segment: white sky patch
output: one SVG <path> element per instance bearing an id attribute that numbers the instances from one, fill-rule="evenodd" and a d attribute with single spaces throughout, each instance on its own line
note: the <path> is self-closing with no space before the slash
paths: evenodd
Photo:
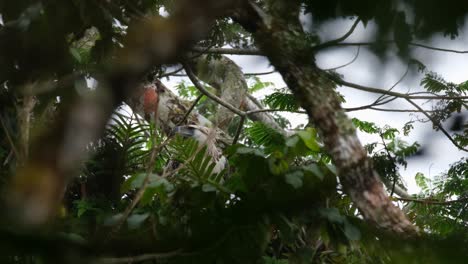
<path id="1" fill-rule="evenodd" d="M 158 11 L 159 13 L 159 15 L 163 16 L 161 17 L 166 17 L 166 18 L 170 16 L 168 15 L 170 15 L 164 7 L 160 7 Z"/>

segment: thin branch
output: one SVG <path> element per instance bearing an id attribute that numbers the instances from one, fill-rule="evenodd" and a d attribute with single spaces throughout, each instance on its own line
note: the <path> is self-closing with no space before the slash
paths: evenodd
<path id="1" fill-rule="evenodd" d="M 245 116 L 241 116 L 240 119 L 240 121 L 232 144 L 235 145 L 237 142 L 239 138 L 242 131 L 245 120 Z"/>
<path id="2" fill-rule="evenodd" d="M 368 108 L 371 110 L 387 112 L 399 112 L 414 113 L 431 112 L 439 112 L 436 110 L 423 110 L 423 111 L 411 109 L 389 109 L 373 107 Z"/>
<path id="3" fill-rule="evenodd" d="M 145 254 L 137 256 L 130 257 L 114 258 L 101 258 L 94 262 L 96 264 L 113 264 L 128 263 L 141 262 L 145 261 L 150 260 L 164 259 L 174 257 L 180 254 L 182 250 L 178 249 L 173 251 L 162 253 Z"/>
<path id="4" fill-rule="evenodd" d="M 360 18 L 357 18 L 348 32 L 345 33 L 342 37 L 317 45 L 314 48 L 314 50 L 318 50 L 323 49 L 330 46 L 333 46 L 343 41 L 349 37 L 352 34 L 359 23 L 360 22 Z"/>
<path id="5" fill-rule="evenodd" d="M 264 56 L 262 51 L 258 49 L 252 48 L 254 49 L 234 48 L 211 48 L 207 49 L 203 47 L 194 47 L 193 46 L 192 51 L 200 52 L 204 52 L 212 54 L 217 54 L 238 55 L 251 55 Z"/>
<path id="6" fill-rule="evenodd" d="M 211 48 L 207 49 L 203 47 L 193 47 L 192 51 L 209 53 L 211 54 L 242 55 L 265 56 L 261 50 L 254 48 L 244 49 L 246 48 Z M 348 33 L 352 34 L 353 28 L 351 28 L 352 30 L 348 31 L 345 35 L 339 38 L 313 47 L 314 51 L 320 51 L 328 48 L 335 47 L 360 46 L 368 46 L 382 43 L 383 44 L 393 44 L 396 42 L 392 40 L 377 42 L 335 42 L 338 41 L 344 41 L 343 37 L 345 37 Z M 407 45 L 437 51 L 453 53 L 462 54 L 468 53 L 468 50 L 459 50 L 440 48 L 417 43 L 410 43 Z M 358 19 L 353 26 L 357 25 Z"/>
<path id="7" fill-rule="evenodd" d="M 259 109 L 263 109 L 264 107 L 260 101 L 252 95 L 248 93 L 247 92 L 247 96 Z"/>
<path id="8" fill-rule="evenodd" d="M 176 74 L 184 69 L 183 66 L 173 71 L 164 73 L 159 76 L 158 78 L 160 79 L 166 77 L 171 76 Z"/>
<path id="9" fill-rule="evenodd" d="M 16 158 L 20 157 L 19 156 L 18 150 L 17 150 L 13 140 L 12 139 L 8 130 L 5 124 L 4 123 L 2 116 L 0 116 L 0 122 L 5 133 L 8 141 L 13 152 Z"/>
<path id="10" fill-rule="evenodd" d="M 349 82 L 335 76 L 325 73 L 331 80 L 338 84 L 359 90 L 366 91 L 366 92 L 382 94 L 393 96 L 406 99 L 413 99 L 411 100 L 418 99 L 430 100 L 441 99 L 451 100 L 460 99 L 468 99 L 468 96 L 446 96 L 442 95 L 428 96 L 421 96 L 405 94 L 377 88 L 361 85 Z"/>
<path id="11" fill-rule="evenodd" d="M 438 122 L 423 109 L 409 98 L 406 98 L 407 101 L 424 114 L 434 125 L 435 127 L 436 125 L 439 129 L 457 148 L 466 152 L 468 152 L 468 150 L 464 148 L 455 141 L 452 137 L 439 122 Z"/>
<path id="12" fill-rule="evenodd" d="M 239 115 L 240 116 L 244 116 L 247 114 L 228 103 L 222 100 L 222 99 L 206 90 L 201 83 L 200 83 L 188 64 L 184 63 L 184 67 L 187 74 L 190 79 L 196 88 L 203 94 L 214 101 L 225 107 L 231 111 Z"/>
<path id="13" fill-rule="evenodd" d="M 201 94 L 194 100 L 194 101 L 183 117 L 181 121 L 177 124 L 179 126 L 183 124 L 187 119 L 190 114 L 198 103 L 202 98 L 205 95 Z"/>
<path id="14" fill-rule="evenodd" d="M 409 45 L 422 48 L 438 51 L 445 52 L 449 52 L 453 53 L 464 54 L 468 53 L 468 51 L 460 50 L 449 49 L 434 47 L 422 44 L 414 43 L 409 43 Z"/>
<path id="15" fill-rule="evenodd" d="M 405 202 L 413 202 L 425 204 L 430 205 L 448 205 L 456 203 L 461 203 L 466 202 L 468 201 L 468 197 L 462 198 L 461 199 L 444 201 L 428 199 L 424 199 L 406 198 L 401 198 L 394 197 L 393 199 Z"/>
<path id="16" fill-rule="evenodd" d="M 259 109 L 257 110 L 247 111 L 246 114 L 248 115 L 256 113 L 267 112 L 286 112 L 302 114 L 307 114 L 307 112 L 306 111 L 294 110 L 276 109 Z"/>
<path id="17" fill-rule="evenodd" d="M 375 42 L 354 42 L 334 43 L 336 44 L 320 47 L 316 46 L 315 50 L 322 50 L 327 48 L 343 46 L 369 46 L 377 44 L 395 44 L 395 40 L 387 40 L 389 41 Z M 422 48 L 436 51 L 453 53 L 460 54 L 464 54 L 468 53 L 468 50 L 459 50 L 434 47 L 427 45 L 416 43 L 411 42 L 407 44 L 410 46 Z"/>
<path id="18" fill-rule="evenodd" d="M 360 50 L 360 46 L 358 46 L 357 51 L 355 55 L 352 60 L 347 63 L 336 67 L 325 69 L 322 70 L 326 71 L 332 71 L 349 66 L 350 65 L 356 61 L 359 56 Z"/>
<path id="19" fill-rule="evenodd" d="M 365 106 L 350 108 L 344 108 L 344 111 L 349 112 L 367 110 L 372 110 L 386 112 L 391 112 L 410 113 L 422 113 L 422 111 L 415 109 L 399 109 L 381 108 L 375 107 L 371 105 L 365 105 Z M 436 110 L 423 110 L 426 112 L 439 112 Z"/>
<path id="20" fill-rule="evenodd" d="M 245 76 L 252 76 L 267 75 L 272 74 L 276 72 L 276 70 L 272 70 L 272 71 L 265 72 L 253 73 L 244 73 Z"/>
<path id="21" fill-rule="evenodd" d="M 410 63 L 408 63 L 406 70 L 399 80 L 393 85 L 390 87 L 389 91 L 392 91 L 398 84 L 402 82 L 407 75 L 409 71 L 410 67 Z M 375 105 L 386 98 L 386 95 L 383 94 L 379 96 L 374 102 Z M 396 99 L 396 97 L 388 101 L 386 102 L 388 102 L 392 101 Z"/>

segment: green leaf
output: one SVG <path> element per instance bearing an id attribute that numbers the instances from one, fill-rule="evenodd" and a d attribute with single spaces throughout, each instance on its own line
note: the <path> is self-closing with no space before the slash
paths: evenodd
<path id="1" fill-rule="evenodd" d="M 375 123 L 371 122 L 362 121 L 356 118 L 353 118 L 352 121 L 353 123 L 360 131 L 365 132 L 371 134 L 375 134 L 379 132 L 379 129 Z"/>
<path id="2" fill-rule="evenodd" d="M 340 224 L 344 223 L 345 219 L 345 217 L 341 215 L 338 209 L 336 208 L 323 208 L 321 209 L 320 210 L 320 215 L 325 218 L 329 220 L 330 222 Z"/>
<path id="3" fill-rule="evenodd" d="M 294 188 L 297 189 L 303 186 L 303 179 L 304 175 L 303 172 L 299 171 L 295 171 L 293 172 L 286 173 L 285 177 L 285 181 Z"/>
<path id="4" fill-rule="evenodd" d="M 146 213 L 142 214 L 133 214 L 129 216 L 127 220 L 128 227 L 131 231 L 132 230 L 139 228 L 149 216 L 149 213 Z"/>
<path id="5" fill-rule="evenodd" d="M 423 173 L 418 172 L 415 176 L 415 180 L 418 187 L 422 188 L 424 190 L 428 190 L 428 182 L 427 184 L 428 179 L 425 177 Z"/>
<path id="6" fill-rule="evenodd" d="M 78 49 L 71 47 L 70 50 L 71 55 L 75 58 L 78 63 L 81 63 L 82 61 L 81 55 L 80 54 L 78 50 Z"/>
<path id="7" fill-rule="evenodd" d="M 266 157 L 264 153 L 261 150 L 253 148 L 243 147 L 239 147 L 238 149 L 237 147 L 236 153 L 241 154 L 252 154 L 261 157 Z"/>
<path id="8" fill-rule="evenodd" d="M 116 214 L 106 218 L 105 219 L 103 224 L 106 226 L 113 226 L 119 223 L 119 222 L 122 218 L 123 217 L 123 213 L 120 213 Z"/>
<path id="9" fill-rule="evenodd" d="M 324 178 L 324 175 L 322 171 L 317 164 L 311 164 L 309 165 L 301 167 L 306 171 L 308 171 L 310 172 L 321 180 L 325 179 Z"/>
<path id="10" fill-rule="evenodd" d="M 285 140 L 284 136 L 275 129 L 260 122 L 254 122 L 251 127 L 245 129 L 248 136 L 255 144 L 259 145 L 264 146 L 269 149 L 277 149 L 285 145 Z"/>
<path id="11" fill-rule="evenodd" d="M 91 211 L 98 211 L 99 209 L 95 207 L 95 205 L 88 200 L 84 199 L 80 200 L 78 200 L 74 202 L 74 203 L 78 210 L 77 211 L 77 216 L 78 218 L 85 214 L 86 212 Z"/>
<path id="12" fill-rule="evenodd" d="M 225 185 L 226 187 L 234 192 L 247 192 L 247 188 L 245 184 L 245 183 L 240 175 L 233 175 L 226 181 Z"/>
<path id="13" fill-rule="evenodd" d="M 344 233 L 349 240 L 355 241 L 360 239 L 361 237 L 361 233 L 358 228 L 357 228 L 353 225 L 347 220 L 345 220 L 344 223 Z"/>
<path id="14" fill-rule="evenodd" d="M 315 129 L 311 128 L 307 128 L 305 131 L 301 131 L 297 132 L 297 133 L 302 140 L 309 149 L 316 152 L 320 151 L 320 147 L 317 141 L 316 137 L 316 133 Z"/>
<path id="15" fill-rule="evenodd" d="M 293 94 L 283 91 L 279 92 L 276 92 L 269 95 L 265 97 L 263 101 L 264 103 L 273 109 L 283 110 L 288 111 L 296 111 L 300 108 Z"/>
<path id="16" fill-rule="evenodd" d="M 217 191 L 217 188 L 211 184 L 203 184 L 202 187 L 202 191 L 205 192 L 213 192 Z"/>

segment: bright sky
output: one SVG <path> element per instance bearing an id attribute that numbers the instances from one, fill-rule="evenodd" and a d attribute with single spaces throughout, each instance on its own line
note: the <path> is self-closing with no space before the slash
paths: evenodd
<path id="1" fill-rule="evenodd" d="M 467 156 L 466 152 L 460 151 L 440 132 L 432 131 L 432 124 L 416 122 L 415 127 L 408 137 L 400 136 L 409 143 L 416 141 L 420 143 L 425 151 L 422 157 L 409 159 L 407 169 L 401 168 L 400 172 L 403 176 L 410 193 L 418 193 L 419 189 L 416 185 L 414 177 L 418 171 L 431 178 L 447 170 L 451 164 Z M 338 70 L 347 81 L 378 88 L 387 89 L 391 87 L 400 79 L 407 69 L 407 65 L 401 62 L 395 57 L 382 64 L 379 59 L 362 47 L 358 59 L 351 65 Z M 433 51 L 417 48 L 413 56 L 426 65 L 429 70 L 437 72 L 447 80 L 456 83 L 460 83 L 467 80 L 468 54 L 459 54 Z M 407 121 L 421 119 L 423 114 L 393 113 L 367 110 L 348 113 L 350 117 L 356 117 L 362 120 L 374 122 L 380 126 L 389 125 L 400 130 Z M 356 53 L 357 47 L 341 48 L 319 54 L 317 58 L 317 63 L 322 69 L 331 68 L 345 64 L 352 60 Z M 256 56 L 228 56 L 241 66 L 244 73 L 261 72 L 267 72 L 273 69 L 264 57 Z M 354 89 L 340 87 L 339 91 L 344 95 L 347 101 L 343 107 L 352 107 L 365 105 L 373 102 L 379 95 L 359 91 Z M 468 30 L 464 31 L 457 40 L 451 41 L 441 35 L 433 37 L 427 44 L 433 46 L 451 49 L 463 50 L 468 42 Z M 332 22 L 321 28 L 327 28 L 327 32 L 319 31 L 324 40 L 337 38 L 343 35 L 352 26 L 353 20 L 343 20 L 338 22 Z M 417 75 L 415 69 L 393 90 L 399 92 L 418 91 L 422 74 Z M 369 32 L 375 31 L 375 26 L 370 23 L 365 30 L 361 23 L 346 41 L 351 42 L 366 41 L 369 37 Z M 276 88 L 286 87 L 279 73 L 260 76 L 263 81 L 269 81 L 274 83 Z M 307 116 L 298 114 L 284 114 L 294 126 L 307 123 Z M 382 107 L 389 108 L 412 109 L 414 108 L 403 100 L 398 100 Z M 358 133 L 363 144 L 374 142 L 379 138 L 362 133 Z M 169 87 L 173 88 L 180 78 L 175 78 L 165 82 Z M 255 95 L 261 98 L 272 90 L 263 90 Z M 431 104 L 421 100 L 420 105 L 424 108 L 429 109 Z"/>

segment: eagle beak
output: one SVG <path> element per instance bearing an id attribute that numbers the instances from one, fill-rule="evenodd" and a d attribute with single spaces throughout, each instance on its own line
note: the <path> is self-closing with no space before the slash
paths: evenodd
<path id="1" fill-rule="evenodd" d="M 178 134 L 184 137 L 192 137 L 194 136 L 194 132 L 193 129 L 189 129 L 189 128 L 182 126 L 177 126 L 179 127 L 174 127 L 172 131 L 172 134 Z"/>

